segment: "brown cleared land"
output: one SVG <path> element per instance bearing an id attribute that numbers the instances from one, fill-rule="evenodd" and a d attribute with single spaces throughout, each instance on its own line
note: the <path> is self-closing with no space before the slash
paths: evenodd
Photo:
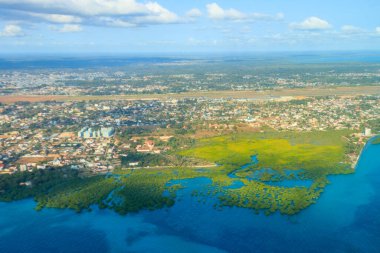
<path id="1" fill-rule="evenodd" d="M 38 95 L 32 96 L 20 95 L 0 96 L 0 103 L 12 103 L 25 101 L 26 102 L 64 101 L 78 101 L 101 100 L 166 100 L 171 98 L 175 99 L 190 98 L 198 98 L 202 97 L 209 98 L 224 98 L 245 99 L 266 100 L 284 97 L 291 97 L 296 98 L 324 96 L 332 95 L 341 96 L 368 95 L 380 95 L 380 86 L 357 86 L 353 87 L 320 88 L 281 89 L 258 91 L 210 91 L 190 92 L 174 94 L 150 94 L 128 95 L 98 96 L 79 96 L 47 95 Z"/>
<path id="2" fill-rule="evenodd" d="M 27 156 L 21 157 L 21 158 L 17 160 L 16 164 L 20 164 L 35 163 L 39 163 L 49 161 L 51 161 L 55 159 L 60 157 L 60 156 L 55 154 L 51 154 L 47 156 Z"/>

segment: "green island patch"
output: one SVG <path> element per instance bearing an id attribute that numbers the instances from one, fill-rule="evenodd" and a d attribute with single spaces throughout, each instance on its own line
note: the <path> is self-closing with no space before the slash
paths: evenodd
<path id="1" fill-rule="evenodd" d="M 36 209 L 47 208 L 69 208 L 77 211 L 90 210 L 92 205 L 97 205 L 101 208 L 109 208 L 121 214 L 125 214 L 142 210 L 153 210 L 174 205 L 178 189 L 182 188 L 181 180 L 204 177 L 211 179 L 212 184 L 193 191 L 192 196 L 200 198 L 214 197 L 218 199 L 218 207 L 230 206 L 248 208 L 269 214 L 276 212 L 288 215 L 296 214 L 316 202 L 328 182 L 327 176 L 353 173 L 347 154 L 348 139 L 343 137 L 352 133 L 348 131 L 328 131 L 303 133 L 285 132 L 244 133 L 201 139 L 188 149 L 177 151 L 177 155 L 204 160 L 219 165 L 214 167 L 202 169 L 197 168 L 135 169 L 119 169 L 108 175 L 84 176 L 78 171 L 67 168 L 53 169 L 19 173 L 0 176 L 0 201 L 10 201 L 34 197 L 37 203 Z M 283 186 L 281 182 L 292 181 L 292 185 Z M 311 184 L 304 186 L 305 180 Z M 29 186 L 24 184 L 30 182 Z"/>
<path id="2" fill-rule="evenodd" d="M 380 144 L 380 136 L 376 136 L 378 137 L 375 137 L 374 141 L 373 139 L 371 143 L 374 145 L 376 145 Z"/>

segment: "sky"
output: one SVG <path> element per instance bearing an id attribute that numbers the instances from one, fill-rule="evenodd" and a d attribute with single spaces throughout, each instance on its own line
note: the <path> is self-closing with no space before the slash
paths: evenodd
<path id="1" fill-rule="evenodd" d="M 38 53 L 143 53 L 248 52 L 353 50 L 380 50 L 380 1 L 376 0 L 231 0 L 160 0 L 152 1 L 130 0 L 0 0 L 0 54 Z"/>

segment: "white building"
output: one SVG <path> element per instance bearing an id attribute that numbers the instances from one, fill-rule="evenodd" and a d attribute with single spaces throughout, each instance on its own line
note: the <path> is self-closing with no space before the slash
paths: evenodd
<path id="1" fill-rule="evenodd" d="M 372 132 L 370 128 L 365 128 L 364 132 L 364 136 L 366 136 L 367 137 L 372 135 Z"/>
<path id="2" fill-rule="evenodd" d="M 95 130 L 91 128 L 85 127 L 78 132 L 78 138 L 86 138 L 84 139 L 93 138 L 111 138 L 115 133 L 115 129 L 112 127 L 103 127 L 98 130 Z"/>

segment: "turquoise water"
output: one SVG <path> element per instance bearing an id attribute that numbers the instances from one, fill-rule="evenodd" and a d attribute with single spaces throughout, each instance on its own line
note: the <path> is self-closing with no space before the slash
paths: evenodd
<path id="1" fill-rule="evenodd" d="M 290 217 L 277 214 L 267 217 L 262 214 L 257 215 L 250 210 L 238 208 L 225 208 L 219 211 L 213 207 L 215 200 L 211 198 L 204 202 L 190 196 L 193 189 L 210 184 L 210 180 L 204 178 L 185 181 L 185 188 L 178 193 L 179 199 L 172 208 L 150 212 L 146 211 L 131 215 L 120 216 L 108 210 L 98 210 L 88 213 L 77 214 L 68 210 L 47 209 L 40 212 L 33 211 L 35 204 L 31 199 L 12 203 L 0 203 L 0 253 L 17 252 L 39 253 L 52 252 L 92 252 L 162 252 L 166 253 L 177 252 L 258 252 L 289 253 L 320 252 L 336 253 L 369 252 L 380 253 L 380 145 L 367 145 L 359 161 L 356 174 L 330 177 L 331 182 L 316 204 L 294 216 Z"/>

